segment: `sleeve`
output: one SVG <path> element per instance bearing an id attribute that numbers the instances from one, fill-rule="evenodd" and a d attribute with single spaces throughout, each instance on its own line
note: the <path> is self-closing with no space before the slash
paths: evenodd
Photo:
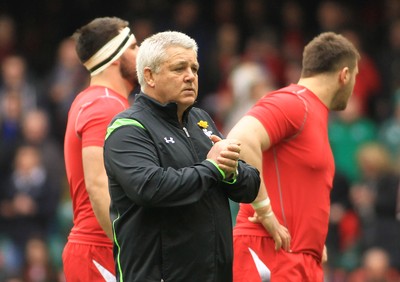
<path id="1" fill-rule="evenodd" d="M 77 133 L 82 139 L 82 147 L 95 146 L 103 147 L 107 128 L 108 125 L 114 116 L 124 110 L 123 106 L 120 102 L 115 99 L 107 98 L 103 97 L 95 100 L 90 104 L 86 105 L 82 107 L 76 121 L 77 126 L 76 127 Z"/>
<path id="2" fill-rule="evenodd" d="M 262 123 L 270 138 L 272 145 L 279 143 L 282 140 L 290 138 L 300 132 L 305 121 L 307 112 L 305 101 L 297 95 L 290 93 L 277 93 L 275 94 L 270 94 L 259 100 L 247 114 L 256 118 Z"/>
<path id="3" fill-rule="evenodd" d="M 120 185 L 128 197 L 138 205 L 152 207 L 168 207 L 185 205 L 197 202 L 209 188 L 217 186 L 222 180 L 222 176 L 216 167 L 210 162 L 206 160 L 192 166 L 179 169 L 174 169 L 170 167 L 164 168 L 160 166 L 155 146 L 145 129 L 137 126 L 127 125 L 114 130 L 108 137 L 105 143 L 104 152 L 104 157 L 106 170 L 109 177 Z"/>
<path id="4" fill-rule="evenodd" d="M 231 200 L 235 202 L 249 203 L 255 200 L 258 194 L 259 189 L 261 180 L 260 179 L 259 171 L 254 167 L 246 163 L 242 160 L 239 160 L 238 165 L 238 173 L 234 181 L 220 181 L 218 185 Z M 225 138 L 218 130 L 214 122 L 206 111 L 201 110 L 203 115 L 207 117 L 208 122 L 211 124 L 216 135 L 223 139 Z"/>
<path id="5" fill-rule="evenodd" d="M 259 189 L 261 180 L 260 179 L 259 171 L 254 167 L 248 164 L 241 160 L 239 160 L 238 167 L 238 174 L 235 182 L 231 184 L 226 182 L 221 182 L 220 185 L 224 191 L 231 200 L 235 202 L 242 203 L 249 203 L 253 202 L 256 198 L 258 194 Z"/>

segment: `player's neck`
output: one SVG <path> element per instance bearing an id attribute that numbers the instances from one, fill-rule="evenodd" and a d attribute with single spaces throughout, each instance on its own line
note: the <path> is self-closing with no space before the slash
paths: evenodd
<path id="1" fill-rule="evenodd" d="M 332 84 L 332 78 L 328 75 L 320 75 L 316 76 L 307 78 L 300 78 L 299 82 L 297 84 L 305 87 L 316 95 L 321 101 L 324 104 L 329 108 L 332 98 L 333 93 L 335 93 L 334 89 L 335 85 Z"/>
<path id="2" fill-rule="evenodd" d="M 115 76 L 104 74 L 99 74 L 91 78 L 90 86 L 101 86 L 109 88 L 123 96 L 127 98 L 133 89 L 133 86 L 120 76 Z"/>

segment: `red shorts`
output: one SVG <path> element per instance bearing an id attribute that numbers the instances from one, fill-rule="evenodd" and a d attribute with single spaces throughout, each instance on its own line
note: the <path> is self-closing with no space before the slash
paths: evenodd
<path id="1" fill-rule="evenodd" d="M 106 281 L 109 282 L 116 281 L 112 247 L 94 246 L 92 245 L 73 243 L 68 242 L 65 247 L 62 255 L 63 265 L 65 277 L 67 282 L 89 282 L 87 281 L 96 282 L 102 282 Z"/>
<path id="2" fill-rule="evenodd" d="M 323 282 L 323 272 L 321 264 L 311 255 L 302 253 L 289 253 L 282 250 L 276 252 L 274 249 L 274 243 L 273 239 L 269 237 L 251 236 L 244 236 L 240 235 L 233 238 L 234 246 L 233 277 L 233 282 L 262 282 L 266 281 L 277 282 L 297 281 L 310 282 Z"/>

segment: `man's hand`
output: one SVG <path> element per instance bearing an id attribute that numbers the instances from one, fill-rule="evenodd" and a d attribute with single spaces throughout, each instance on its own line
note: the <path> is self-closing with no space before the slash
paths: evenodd
<path id="1" fill-rule="evenodd" d="M 208 159 L 211 159 L 216 162 L 220 169 L 224 172 L 226 176 L 232 175 L 232 174 L 236 173 L 238 162 L 240 155 L 240 143 L 238 140 L 228 139 L 222 139 L 215 135 L 213 135 L 209 138 L 214 142 L 214 145 L 209 152 L 207 156 Z"/>
<path id="2" fill-rule="evenodd" d="M 275 215 L 272 211 L 270 204 L 269 206 L 255 210 L 254 216 L 248 218 L 250 222 L 257 223 L 261 223 L 268 232 L 272 237 L 275 243 L 275 250 L 282 248 L 286 251 L 290 252 L 290 245 L 291 237 L 287 228 L 279 223 Z"/>

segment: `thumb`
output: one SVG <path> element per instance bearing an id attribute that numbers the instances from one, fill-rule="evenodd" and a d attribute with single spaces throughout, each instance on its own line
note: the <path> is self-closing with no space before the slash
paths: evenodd
<path id="1" fill-rule="evenodd" d="M 221 138 L 215 135 L 211 135 L 210 138 L 213 143 L 216 143 L 222 140 Z"/>

